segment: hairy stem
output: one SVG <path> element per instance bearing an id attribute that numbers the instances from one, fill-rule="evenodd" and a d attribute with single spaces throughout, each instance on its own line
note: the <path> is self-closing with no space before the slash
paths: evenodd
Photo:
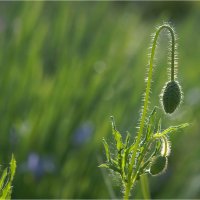
<path id="1" fill-rule="evenodd" d="M 153 70 L 153 63 L 155 55 L 155 52 L 157 44 L 157 40 L 161 30 L 166 29 L 169 31 L 172 39 L 171 41 L 172 45 L 171 56 L 171 80 L 174 80 L 174 68 L 175 44 L 175 35 L 173 29 L 168 25 L 161 25 L 157 30 L 154 37 L 152 46 L 150 59 L 148 75 L 147 80 L 146 90 L 145 92 L 144 103 L 140 120 L 138 133 L 137 134 L 137 139 L 135 145 L 135 149 L 133 152 L 133 153 L 129 167 L 128 182 L 125 189 L 125 194 L 124 199 L 128 199 L 129 196 L 128 192 L 130 193 L 130 189 L 134 182 L 137 172 L 137 171 L 133 173 L 133 171 L 135 163 L 135 159 L 137 154 L 137 150 L 141 141 L 142 135 L 143 135 L 143 131 L 145 124 L 146 117 L 148 109 L 148 105 L 150 94 L 152 78 Z"/>
<path id="2" fill-rule="evenodd" d="M 145 174 L 140 177 L 141 185 L 143 196 L 144 199 L 150 199 L 151 197 L 150 196 L 150 192 L 149 187 L 148 178 L 146 174 Z"/>
<path id="3" fill-rule="evenodd" d="M 129 198 L 131 187 L 130 182 L 126 184 L 124 196 L 124 200 L 128 200 Z"/>

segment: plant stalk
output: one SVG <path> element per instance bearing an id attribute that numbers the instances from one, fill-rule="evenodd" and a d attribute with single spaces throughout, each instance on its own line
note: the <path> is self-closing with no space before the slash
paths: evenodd
<path id="1" fill-rule="evenodd" d="M 146 174 L 145 174 L 141 176 L 140 177 L 141 185 L 143 197 L 145 199 L 151 199 L 150 195 L 150 191 L 149 187 L 148 178 Z"/>
<path id="2" fill-rule="evenodd" d="M 151 52 L 149 67 L 147 82 L 144 100 L 144 105 L 142 111 L 141 117 L 139 125 L 139 130 L 137 134 L 137 139 L 135 145 L 135 149 L 132 156 L 131 160 L 131 164 L 129 166 L 128 182 L 126 185 L 124 199 L 128 200 L 129 198 L 131 188 L 134 183 L 136 179 L 137 171 L 133 173 L 133 171 L 135 163 L 135 159 L 137 154 L 137 150 L 143 134 L 143 130 L 145 125 L 146 115 L 148 110 L 148 106 L 150 93 L 152 79 L 153 69 L 153 63 L 155 55 L 155 52 L 157 44 L 157 40 L 159 35 L 161 31 L 162 30 L 166 28 L 169 31 L 172 38 L 171 43 L 172 43 L 171 60 L 171 80 L 174 80 L 174 76 L 175 72 L 174 71 L 175 43 L 175 35 L 173 29 L 168 25 L 163 25 L 159 27 L 155 34 L 153 41 Z"/>

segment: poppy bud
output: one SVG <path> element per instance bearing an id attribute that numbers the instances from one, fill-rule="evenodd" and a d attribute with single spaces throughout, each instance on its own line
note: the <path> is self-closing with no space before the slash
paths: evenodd
<path id="1" fill-rule="evenodd" d="M 164 172 L 165 172 L 165 171 L 167 167 L 168 161 L 167 157 L 159 156 L 154 158 L 153 157 L 150 167 L 150 174 L 154 176 L 161 174 Z"/>
<path id="2" fill-rule="evenodd" d="M 179 105 L 181 101 L 181 98 L 182 94 L 180 86 L 178 82 L 176 81 L 170 81 L 164 86 L 163 91 L 161 97 L 161 99 L 165 112 L 170 114 L 174 112 Z"/>

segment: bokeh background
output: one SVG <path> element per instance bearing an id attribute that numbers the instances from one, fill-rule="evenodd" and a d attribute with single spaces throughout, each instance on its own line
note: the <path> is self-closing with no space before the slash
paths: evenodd
<path id="1" fill-rule="evenodd" d="M 102 170 L 97 167 L 105 158 L 101 140 L 104 136 L 112 144 L 111 126 L 109 116 L 114 115 L 119 130 L 123 133 L 128 130 L 134 136 L 138 120 L 142 97 L 145 87 L 144 81 L 148 59 L 150 40 L 156 26 L 166 21 L 171 23 L 175 28 L 178 35 L 179 68 L 178 76 L 184 92 L 184 102 L 178 111 L 170 117 L 163 115 L 163 127 L 189 122 L 191 126 L 180 133 L 172 135 L 172 151 L 167 172 L 160 177 L 149 177 L 152 198 L 200 198 L 200 84 L 200 36 L 200 2 L 0 2 L 0 131 L 0 162 L 2 168 L 6 167 L 13 151 L 18 165 L 14 183 L 13 198 L 121 198 L 120 188 L 107 171 Z M 157 55 L 157 62 L 151 99 L 151 108 L 155 105 L 160 105 L 158 96 L 164 84 L 167 80 L 167 52 L 168 46 L 165 32 L 161 35 Z M 139 183 L 135 188 L 134 197 L 141 198 Z"/>

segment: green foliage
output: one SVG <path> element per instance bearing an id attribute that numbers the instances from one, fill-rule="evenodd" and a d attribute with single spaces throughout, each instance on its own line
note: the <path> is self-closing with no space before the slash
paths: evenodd
<path id="1" fill-rule="evenodd" d="M 150 178 L 152 198 L 176 199 L 191 198 L 199 199 L 200 195 L 199 178 L 200 127 L 199 122 L 200 114 L 199 91 L 199 56 L 200 52 L 199 43 L 199 18 L 200 2 L 156 2 L 152 3 L 144 2 L 66 2 L 0 1 L 0 8 L 0 110 L 1 115 L 0 126 L 1 133 L 0 142 L 0 163 L 4 166 L 12 151 L 17 159 L 18 169 L 14 179 L 14 187 L 12 195 L 13 199 L 39 199 L 44 198 L 79 199 L 110 198 L 110 192 L 100 172 L 107 170 L 96 168 L 102 162 L 102 138 L 106 139 L 112 152 L 111 132 L 108 117 L 113 114 L 125 144 L 126 130 L 130 131 L 129 146 L 134 140 L 134 131 L 138 123 L 138 111 L 141 104 L 141 96 L 144 92 L 143 79 L 147 62 L 147 48 L 152 30 L 155 25 L 170 20 L 175 24 L 177 32 L 181 34 L 179 38 L 180 82 L 184 90 L 185 98 L 182 105 L 175 115 L 162 116 L 162 129 L 187 121 L 192 122 L 188 134 L 169 134 L 169 138 L 173 152 L 169 159 L 169 164 L 171 171 L 167 170 L 165 177 Z M 157 65 L 154 76 L 150 112 L 154 105 L 159 105 L 158 95 L 165 82 L 166 50 L 167 45 L 161 36 L 159 47 Z M 54 172 L 48 171 L 33 171 L 25 167 L 32 153 L 37 154 L 41 160 L 45 157 L 52 161 L 55 168 Z M 120 197 L 119 189 L 106 174 L 106 181 L 114 190 L 116 198 Z M 91 135 L 84 136 L 83 126 L 89 122 L 92 126 Z M 141 199 L 140 187 L 135 186 L 135 198 Z M 81 139 L 77 143 L 77 132 L 82 132 Z M 39 178 L 37 172 L 41 173 Z"/>
<path id="2" fill-rule="evenodd" d="M 0 183 L 0 188 L 1 192 L 0 195 L 0 199 L 11 199 L 12 189 L 12 184 L 16 169 L 16 162 L 13 154 L 10 162 L 10 166 L 8 168 L 4 169 L 4 170 L 1 176 Z"/>
<path id="3" fill-rule="evenodd" d="M 148 75 L 147 76 L 147 82 L 145 94 L 144 99 L 144 106 L 143 106 L 137 134 L 135 140 L 130 144 L 126 141 L 129 141 L 129 133 L 125 143 L 122 142 L 122 136 L 116 129 L 115 123 L 112 116 L 112 128 L 115 142 L 115 146 L 116 152 L 113 158 L 110 158 L 111 153 L 109 150 L 108 145 L 104 140 L 104 146 L 107 157 L 107 163 L 99 166 L 107 168 L 112 170 L 116 173 L 120 175 L 123 187 L 124 195 L 124 200 L 129 199 L 130 193 L 132 188 L 135 184 L 136 181 L 140 180 L 140 176 L 150 173 L 153 176 L 161 174 L 166 170 L 168 161 L 168 157 L 170 154 L 170 148 L 171 146 L 168 137 L 169 134 L 177 131 L 188 126 L 187 123 L 176 126 L 170 127 L 164 130 L 161 129 L 161 118 L 157 122 L 156 117 L 157 110 L 156 106 L 150 114 L 148 118 L 146 117 L 148 108 L 151 86 L 153 70 L 153 63 L 157 44 L 157 40 L 161 31 L 165 29 L 170 33 L 171 41 L 171 58 L 170 62 L 171 72 L 171 81 L 167 83 L 165 88 L 164 88 L 162 101 L 166 113 L 173 113 L 181 102 L 181 98 L 182 93 L 179 85 L 177 81 L 174 81 L 175 73 L 174 67 L 175 65 L 175 47 L 176 45 L 174 29 L 168 24 L 163 24 L 162 26 L 158 27 L 155 33 L 153 40 L 151 51 Z M 143 185 L 146 189 L 146 184 L 142 180 Z M 157 131 L 155 131 L 155 127 L 157 127 Z M 145 188 L 143 191 L 147 191 Z"/>
<path id="4" fill-rule="evenodd" d="M 129 142 L 130 138 L 130 133 L 128 133 L 124 142 L 122 140 L 122 135 L 116 128 L 115 122 L 113 117 L 111 117 L 112 121 L 112 127 L 113 135 L 115 142 L 115 152 L 111 152 L 107 143 L 104 138 L 103 141 L 105 151 L 107 159 L 106 163 L 101 164 L 99 167 L 106 168 L 110 169 L 114 173 L 121 178 L 125 190 L 127 182 L 130 177 L 130 173 L 129 168 L 132 167 L 135 171 L 135 175 L 134 179 L 138 181 L 142 175 L 148 174 L 154 175 L 158 175 L 162 173 L 166 170 L 167 166 L 167 158 L 170 154 L 170 148 L 171 148 L 169 140 L 167 137 L 173 132 L 176 132 L 188 126 L 188 123 L 186 123 L 161 130 L 161 120 L 156 118 L 156 114 L 158 109 L 155 107 L 148 117 L 148 122 L 146 123 L 145 134 L 140 143 L 137 149 L 136 148 L 135 141 L 132 143 Z M 135 159 L 134 166 L 131 165 L 131 159 L 135 151 L 138 153 Z"/>
<path id="5" fill-rule="evenodd" d="M 185 123 L 180 125 L 174 126 L 172 126 L 168 128 L 163 131 L 156 132 L 153 137 L 156 138 L 160 138 L 164 136 L 173 132 L 175 132 L 179 130 L 188 126 L 190 124 L 187 123 Z"/>

